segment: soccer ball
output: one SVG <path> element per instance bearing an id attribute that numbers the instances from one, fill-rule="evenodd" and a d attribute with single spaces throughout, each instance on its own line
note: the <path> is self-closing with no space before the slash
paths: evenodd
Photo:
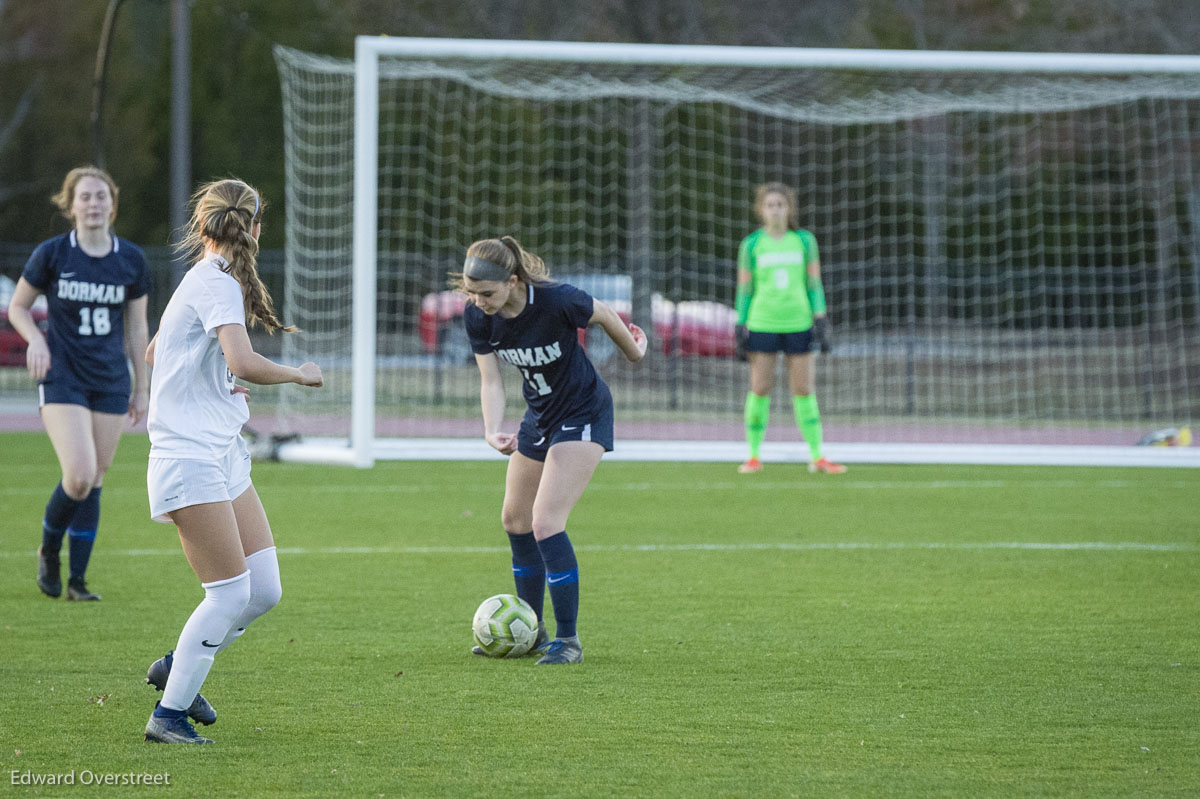
<path id="1" fill-rule="evenodd" d="M 528 652 L 536 640 L 538 628 L 537 614 L 528 603 L 513 594 L 497 594 L 484 600 L 475 613 L 472 624 L 474 639 L 485 654 L 491 657 L 520 657 Z"/>

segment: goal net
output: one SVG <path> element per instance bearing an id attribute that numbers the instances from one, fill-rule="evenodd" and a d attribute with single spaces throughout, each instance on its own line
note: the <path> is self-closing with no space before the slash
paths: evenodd
<path id="1" fill-rule="evenodd" d="M 779 180 L 798 189 L 800 223 L 818 238 L 834 351 L 815 358 L 816 384 L 828 441 L 1083 444 L 1132 444 L 1151 430 L 1188 425 L 1200 409 L 1200 270 L 1200 58 L 887 52 L 359 38 L 355 62 L 275 48 L 283 89 L 287 175 L 287 287 L 282 307 L 306 334 L 285 337 L 285 358 L 320 362 L 328 379 L 324 391 L 281 390 L 280 428 L 355 443 L 360 464 L 388 437 L 480 436 L 478 378 L 459 320 L 462 299 L 446 292 L 446 273 L 459 269 L 468 243 L 508 233 L 545 259 L 553 275 L 580 285 L 632 316 L 650 335 L 652 357 L 634 366 L 590 336 L 590 352 L 614 394 L 619 438 L 738 439 L 748 368 L 731 356 L 736 247 L 757 225 L 751 205 L 756 185 Z M 775 380 L 774 417 L 782 436 L 794 433 L 786 372 Z M 510 419 L 522 408 L 517 374 L 506 375 Z"/>

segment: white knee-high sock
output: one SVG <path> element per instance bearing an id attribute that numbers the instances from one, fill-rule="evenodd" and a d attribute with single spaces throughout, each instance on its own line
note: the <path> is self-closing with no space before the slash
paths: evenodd
<path id="1" fill-rule="evenodd" d="M 202 685 L 212 665 L 215 652 L 250 600 L 250 575 L 248 571 L 231 578 L 202 584 L 205 591 L 205 597 L 190 616 L 182 631 L 174 652 L 172 667 L 160 705 L 170 709 L 186 710 L 191 704 Z"/>
<path id="2" fill-rule="evenodd" d="M 216 651 L 221 652 L 229 646 L 241 636 L 250 623 L 274 607 L 280 601 L 282 592 L 276 547 L 272 546 L 254 553 L 245 559 L 250 573 L 250 599 L 245 609 L 236 621 Z"/>

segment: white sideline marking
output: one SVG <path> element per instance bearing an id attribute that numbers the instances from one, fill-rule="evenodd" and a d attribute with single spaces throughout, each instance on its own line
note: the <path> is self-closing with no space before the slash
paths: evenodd
<path id="1" fill-rule="evenodd" d="M 1157 447 L 1139 446 L 865 443 L 825 442 L 824 451 L 831 461 L 848 463 L 1107 466 L 1200 467 L 1200 447 Z M 620 440 L 615 450 L 605 456 L 605 461 L 718 462 L 740 463 L 746 457 L 745 441 Z M 479 438 L 380 438 L 373 441 L 373 456 L 378 460 L 455 460 L 478 461 L 506 459 Z M 346 463 L 349 451 L 345 438 L 307 437 L 301 441 L 281 445 L 279 453 L 282 460 L 299 463 Z M 808 449 L 803 442 L 767 442 L 763 446 L 761 456 L 764 463 L 808 463 Z"/>
<path id="2" fill-rule="evenodd" d="M 842 477 L 767 481 L 751 474 L 735 480 L 699 483 L 693 482 L 641 482 L 609 483 L 599 480 L 588 485 L 588 491 L 721 491 L 748 490 L 753 491 L 862 489 L 875 490 L 893 489 L 910 490 L 973 489 L 995 489 L 1026 485 L 1064 489 L 1082 488 L 1126 489 L 1139 486 L 1128 480 L 1100 480 L 1094 481 L 1072 480 L 1042 481 L 1033 480 L 877 481 L 847 479 Z M 315 485 L 294 483 L 269 486 L 270 493 L 300 492 L 306 494 L 333 493 L 349 493 L 378 495 L 395 494 L 422 494 L 442 488 L 442 484 L 365 485 L 326 483 Z M 46 496 L 45 487 L 2 487 L 0 496 Z M 106 495 L 145 492 L 141 486 L 105 486 Z M 1195 487 L 1195 482 L 1179 480 L 1157 482 L 1155 487 L 1185 489 Z M 501 480 L 489 488 L 495 493 L 501 493 L 504 487 Z"/>
<path id="3" fill-rule="evenodd" d="M 961 551 L 1012 550 L 1043 551 L 1170 552 L 1200 552 L 1200 544 L 1174 543 L 1112 542 L 823 542 L 800 543 L 778 542 L 772 543 L 654 544 L 624 545 L 576 545 L 575 550 L 586 552 L 705 552 L 809 551 L 936 550 Z M 313 548 L 280 546 L 277 551 L 286 555 L 340 555 L 505 554 L 511 552 L 507 546 L 475 546 L 323 547 Z M 181 555 L 181 549 L 147 549 L 105 550 L 105 555 L 136 557 Z M 0 558 L 22 558 L 34 556 L 34 550 L 24 552 L 0 551 Z"/>

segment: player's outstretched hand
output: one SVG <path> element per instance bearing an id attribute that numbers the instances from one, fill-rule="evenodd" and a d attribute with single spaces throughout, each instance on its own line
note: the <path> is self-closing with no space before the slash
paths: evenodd
<path id="1" fill-rule="evenodd" d="M 505 455 L 510 455 L 517 449 L 517 435 L 510 433 L 496 433 L 485 436 L 488 444 L 500 452 Z"/>
<path id="2" fill-rule="evenodd" d="M 298 367 L 300 380 L 298 381 L 301 385 L 311 387 L 321 387 L 323 384 L 323 376 L 320 367 L 312 362 L 307 362 Z"/>
<path id="3" fill-rule="evenodd" d="M 638 354 L 638 358 L 629 358 L 629 360 L 635 362 L 641 359 L 645 355 L 648 344 L 648 340 L 644 331 L 636 324 L 630 323 L 628 326 L 629 330 L 632 335 Z"/>

